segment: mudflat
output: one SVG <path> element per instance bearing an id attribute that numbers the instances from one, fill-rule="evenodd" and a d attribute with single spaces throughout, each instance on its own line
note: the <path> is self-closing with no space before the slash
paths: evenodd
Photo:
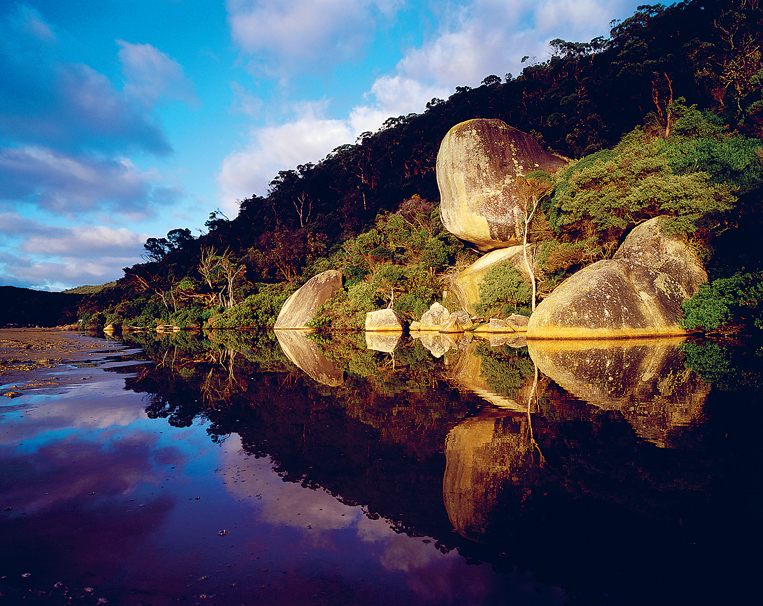
<path id="1" fill-rule="evenodd" d="M 109 350 L 121 348 L 120 344 L 88 336 L 79 332 L 50 329 L 28 328 L 0 329 L 0 394 L 9 397 L 20 395 L 20 390 L 38 387 L 58 385 L 56 378 L 50 379 L 51 370 L 60 364 L 70 362 L 88 360 Z"/>

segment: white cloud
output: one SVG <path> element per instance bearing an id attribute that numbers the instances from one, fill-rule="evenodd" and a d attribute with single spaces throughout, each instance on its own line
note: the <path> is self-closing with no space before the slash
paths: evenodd
<path id="1" fill-rule="evenodd" d="M 638 0 L 549 0 L 533 3 L 522 2 L 518 0 L 477 0 L 466 4 L 449 4 L 442 14 L 438 33 L 419 47 L 410 49 L 398 63 L 394 74 L 381 76 L 371 90 L 383 108 L 387 99 L 405 96 L 407 89 L 418 86 L 423 91 L 450 91 L 439 96 L 446 97 L 458 86 L 478 86 L 486 76 L 493 74 L 503 77 L 508 72 L 518 75 L 523 67 L 520 59 L 526 55 L 543 62 L 550 57 L 548 43 L 553 38 L 561 37 L 573 41 L 587 41 L 597 36 L 608 34 L 610 21 L 615 16 L 636 8 Z"/>
<path id="2" fill-rule="evenodd" d="M 245 89 L 240 83 L 234 81 L 230 83 L 230 87 L 234 95 L 234 100 L 230 110 L 233 112 L 239 112 L 254 117 L 260 114 L 263 104 L 262 100 Z"/>
<path id="3" fill-rule="evenodd" d="M 154 171 L 140 172 L 129 159 L 76 156 L 55 151 L 45 147 L 28 146 L 19 148 L 0 148 L 0 181 L 3 185 L 3 190 L 0 194 L 0 208 L 5 205 L 17 207 L 19 200 L 64 216 L 72 217 L 82 213 L 100 210 L 134 218 L 151 216 L 156 210 L 152 207 L 170 203 L 178 197 L 174 190 L 156 186 L 157 176 Z"/>
<path id="4" fill-rule="evenodd" d="M 402 0 L 293 0 L 287 3 L 280 0 L 228 0 L 227 5 L 229 23 L 233 40 L 244 53 L 254 56 L 260 67 L 284 77 L 288 72 L 327 67 L 335 63 L 355 58 L 362 50 L 365 43 L 372 37 L 378 17 L 391 19 L 402 4 Z"/>
<path id="5" fill-rule="evenodd" d="M 298 115 L 294 120 L 280 125 L 254 129 L 250 135 L 250 140 L 245 149 L 232 152 L 223 161 L 217 177 L 224 211 L 235 214 L 237 210 L 236 201 L 246 198 L 253 194 L 264 195 L 270 182 L 280 170 L 292 169 L 301 164 L 319 161 L 338 146 L 353 140 L 354 136 L 351 126 L 345 121 L 330 119 L 323 117 L 325 109 L 324 104 L 306 104 L 298 107 Z"/>
<path id="6" fill-rule="evenodd" d="M 20 240 L 16 250 L 25 254 L 0 254 L 0 283 L 58 290 L 84 284 L 100 284 L 122 277 L 122 268 L 139 262 L 147 234 L 134 232 L 126 228 L 117 228 L 101 225 L 84 225 L 73 227 L 46 225 L 16 213 L 1 213 L 0 218 L 0 243 L 9 240 Z"/>
<path id="7" fill-rule="evenodd" d="M 22 246 L 22 250 L 30 253 L 60 255 L 70 257 L 90 257 L 94 254 L 98 254 L 133 253 L 141 251 L 143 242 L 147 239 L 147 234 L 138 234 L 126 228 L 116 228 L 100 225 L 71 228 L 57 228 L 53 230 L 46 230 L 45 235 L 31 236 Z"/>
<path id="8" fill-rule="evenodd" d="M 197 101 L 191 83 L 186 79 L 181 65 L 151 45 L 147 44 L 133 44 L 120 40 L 116 40 L 120 48 L 118 55 L 123 67 L 123 76 L 126 82 L 124 91 L 127 96 L 150 108 L 163 98 L 182 100 L 193 104 Z"/>
<path id="9" fill-rule="evenodd" d="M 20 4 L 17 8 L 18 12 L 16 17 L 25 31 L 34 37 L 42 41 L 51 42 L 56 42 L 56 36 L 49 25 L 45 22 L 37 11 L 28 5 Z"/>

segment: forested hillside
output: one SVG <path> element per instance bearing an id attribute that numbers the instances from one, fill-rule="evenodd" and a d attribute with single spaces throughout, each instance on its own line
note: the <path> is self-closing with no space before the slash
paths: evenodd
<path id="1" fill-rule="evenodd" d="M 641 7 L 631 18 L 613 25 L 610 36 L 584 43 L 553 40 L 553 57 L 542 63 L 528 57 L 521 75 L 487 76 L 479 88 L 459 87 L 448 100 L 432 99 L 422 113 L 388 118 L 380 130 L 338 148 L 316 164 L 301 165 L 274 176 L 266 196 L 243 199 L 238 216 L 229 218 L 218 211 L 210 213 L 206 233 L 197 238 L 183 227 L 146 242 L 146 262 L 128 268 L 117 284 L 89 297 L 80 309 L 81 318 L 94 327 L 110 323 L 143 326 L 170 323 L 183 327 L 207 325 L 214 327 L 272 325 L 280 305 L 294 289 L 321 270 L 342 269 L 346 290 L 318 317 L 317 327 L 329 330 L 355 327 L 364 311 L 394 300 L 395 309 L 411 319 L 443 294 L 446 276 L 476 258 L 475 252 L 444 230 L 439 220 L 435 162 L 441 140 L 453 125 L 474 118 L 497 118 L 536 137 L 545 148 L 578 161 L 557 176 L 534 176 L 544 203 L 532 237 L 542 245 L 538 256 L 541 297 L 572 271 L 610 254 L 632 225 L 661 213 L 675 216 L 674 229 L 688 233 L 707 264 L 712 280 L 687 307 L 687 326 L 709 329 L 761 319 L 763 265 L 755 237 L 761 228 L 761 206 L 763 114 L 761 43 L 763 12 L 758 0 L 694 1 Z M 483 307 L 489 314 L 522 309 L 527 303 L 526 288 L 494 286 Z M 500 284 L 512 284 L 512 277 L 502 276 Z"/>

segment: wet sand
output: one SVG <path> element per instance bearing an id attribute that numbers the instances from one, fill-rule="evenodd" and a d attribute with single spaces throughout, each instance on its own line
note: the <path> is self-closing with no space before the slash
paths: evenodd
<path id="1" fill-rule="evenodd" d="M 122 348 L 121 344 L 89 336 L 79 332 L 50 329 L 23 328 L 0 329 L 0 396 L 15 397 L 25 390 L 62 385 L 61 379 L 52 376 L 52 369 L 61 364 L 71 362 L 89 360 L 98 354 Z"/>

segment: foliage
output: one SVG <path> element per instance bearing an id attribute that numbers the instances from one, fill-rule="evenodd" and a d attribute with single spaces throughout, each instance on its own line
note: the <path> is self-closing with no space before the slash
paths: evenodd
<path id="1" fill-rule="evenodd" d="M 293 286 L 287 284 L 277 283 L 273 285 L 263 284 L 258 285 L 257 292 L 249 296 L 239 305 L 229 308 L 221 309 L 209 318 L 209 326 L 215 328 L 270 327 L 274 325 L 281 308 L 286 300 L 295 290 Z"/>
<path id="2" fill-rule="evenodd" d="M 369 282 L 360 282 L 339 291 L 330 299 L 318 308 L 314 318 L 307 325 L 321 331 L 337 331 L 360 330 L 365 326 L 365 313 L 378 309 L 384 302 L 383 295 Z"/>
<path id="3" fill-rule="evenodd" d="M 759 329 L 763 329 L 763 271 L 749 273 L 738 272 L 728 278 L 720 278 L 702 285 L 694 296 L 683 303 L 685 317 L 680 324 L 688 330 L 700 328 L 706 331 L 714 331 L 730 323 L 749 322 Z"/>
<path id="4" fill-rule="evenodd" d="M 559 175 L 555 191 L 546 208 L 551 226 L 557 233 L 564 232 L 564 239 L 572 241 L 591 239 L 601 248 L 601 255 L 605 256 L 610 252 L 607 246 L 616 245 L 628 227 L 658 215 L 668 215 L 672 219 L 664 223 L 663 229 L 673 232 L 695 233 L 699 228 L 701 220 L 709 215 L 730 209 L 735 200 L 727 185 L 713 183 L 707 173 L 697 170 L 676 171 L 671 168 L 669 151 L 674 152 L 660 139 L 647 136 L 641 128 L 637 128 L 622 139 L 614 150 L 598 152 L 571 166 Z"/>
<path id="5" fill-rule="evenodd" d="M 681 346 L 685 366 L 696 372 L 705 381 L 712 384 L 716 389 L 731 392 L 760 391 L 763 387 L 763 363 L 763 351 L 758 344 L 749 343 L 729 345 L 711 341 L 703 342 L 688 341 Z"/>
<path id="6" fill-rule="evenodd" d="M 518 312 L 527 312 L 527 305 L 530 301 L 531 295 L 530 287 L 523 278 L 522 274 L 508 261 L 489 268 L 479 286 L 480 302 L 475 306 L 477 313 L 485 317 L 490 317 L 498 315 L 505 316 Z"/>
<path id="7" fill-rule="evenodd" d="M 505 345 L 501 348 L 494 348 L 485 343 L 480 343 L 476 353 L 481 356 L 480 369 L 480 374 L 486 381 L 493 392 L 513 398 L 534 374 L 534 366 L 526 347 L 516 349 Z"/>

